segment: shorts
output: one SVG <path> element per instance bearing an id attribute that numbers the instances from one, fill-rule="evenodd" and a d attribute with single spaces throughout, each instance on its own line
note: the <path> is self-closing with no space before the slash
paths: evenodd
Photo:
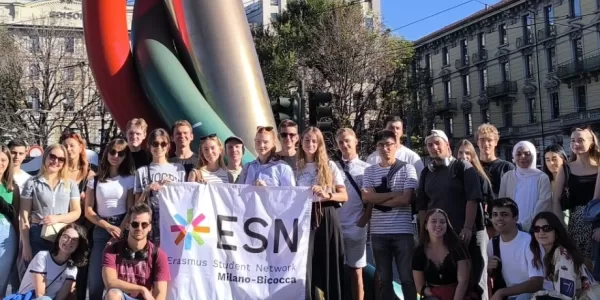
<path id="1" fill-rule="evenodd" d="M 105 296 L 106 298 L 106 293 L 110 292 L 108 291 L 112 291 L 119 292 L 121 294 L 122 298 L 122 300 L 136 300 L 136 298 L 130 296 L 122 291 L 118 289 L 111 289 L 106 291 L 105 292 Z"/>
<path id="2" fill-rule="evenodd" d="M 367 266 L 366 244 L 367 242 L 367 227 L 361 228 L 353 225 L 351 226 L 342 226 L 343 237 L 345 252 L 345 262 L 349 267 L 354 268 L 363 268 Z"/>

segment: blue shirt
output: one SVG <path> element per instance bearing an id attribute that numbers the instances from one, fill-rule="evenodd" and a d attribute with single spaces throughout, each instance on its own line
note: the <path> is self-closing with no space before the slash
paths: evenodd
<path id="1" fill-rule="evenodd" d="M 296 182 L 292 168 L 283 160 L 272 160 L 265 164 L 261 164 L 258 160 L 256 160 L 249 163 L 245 164 L 240 175 L 238 177 L 236 183 L 254 185 L 259 180 L 264 181 L 267 186 L 296 186 Z"/>
<path id="2" fill-rule="evenodd" d="M 74 181 L 69 179 L 60 181 L 53 190 L 43 176 L 36 176 L 29 179 L 24 185 L 21 195 L 21 200 L 32 201 L 31 210 L 31 217 L 32 223 L 39 223 L 45 217 L 51 215 L 63 215 L 68 213 L 71 201 L 80 201 L 80 192 L 77 185 Z"/>

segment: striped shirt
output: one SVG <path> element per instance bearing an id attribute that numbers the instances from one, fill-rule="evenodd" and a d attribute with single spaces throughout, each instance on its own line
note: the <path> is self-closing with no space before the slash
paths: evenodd
<path id="1" fill-rule="evenodd" d="M 200 170 L 196 169 L 193 169 L 193 172 L 195 172 L 195 176 L 198 177 L 198 173 L 200 173 L 202 179 L 203 179 L 208 183 L 234 183 L 233 178 L 231 174 L 229 173 L 227 169 L 225 169 L 221 168 L 214 172 L 209 171 L 204 167 Z"/>
<path id="2" fill-rule="evenodd" d="M 359 220 L 363 214 L 364 206 L 360 194 L 360 190 L 356 191 L 356 190 L 348 178 L 345 172 L 342 172 L 342 176 L 345 184 L 348 196 L 348 200 L 342 207 L 338 209 L 338 214 L 342 227 L 346 226 L 352 228 Z M 358 158 L 356 158 L 350 161 L 344 161 L 348 173 L 353 179 L 359 190 L 363 183 L 363 176 L 366 168 L 371 166 Z M 337 163 L 339 169 L 344 171 L 340 164 Z"/>
<path id="3" fill-rule="evenodd" d="M 391 211 L 383 212 L 377 209 L 373 209 L 370 227 L 370 234 L 414 234 L 411 207 L 394 207 Z M 416 190 L 418 186 L 418 181 L 415 168 L 411 164 L 407 164 L 395 174 L 391 180 L 388 180 L 390 189 L 394 192 L 402 191 L 408 189 L 412 189 Z M 387 177 L 390 167 L 383 168 L 377 164 L 368 167 L 365 171 L 363 178 L 363 188 L 374 188 L 380 185 L 383 178 Z"/>

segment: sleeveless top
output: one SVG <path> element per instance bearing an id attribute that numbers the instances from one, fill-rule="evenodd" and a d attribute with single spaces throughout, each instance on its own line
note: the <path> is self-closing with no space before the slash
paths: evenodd
<path id="1" fill-rule="evenodd" d="M 578 206 L 584 206 L 593 199 L 595 189 L 596 179 L 598 174 L 586 175 L 580 176 L 570 173 L 569 178 L 567 184 L 569 191 L 569 208 L 574 208 Z"/>

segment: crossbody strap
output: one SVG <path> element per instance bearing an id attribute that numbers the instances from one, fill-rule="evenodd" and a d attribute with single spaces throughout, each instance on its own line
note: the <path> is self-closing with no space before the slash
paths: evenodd
<path id="1" fill-rule="evenodd" d="M 156 282 L 156 270 L 158 251 L 158 247 L 155 245 L 153 245 L 152 258 L 151 274 L 150 278 L 151 278 L 153 282 Z"/>
<path id="2" fill-rule="evenodd" d="M 359 187 L 347 169 L 347 165 L 342 161 L 344 160 L 339 160 L 339 162 L 345 175 L 357 193 L 361 199 L 362 200 L 361 192 Z"/>

